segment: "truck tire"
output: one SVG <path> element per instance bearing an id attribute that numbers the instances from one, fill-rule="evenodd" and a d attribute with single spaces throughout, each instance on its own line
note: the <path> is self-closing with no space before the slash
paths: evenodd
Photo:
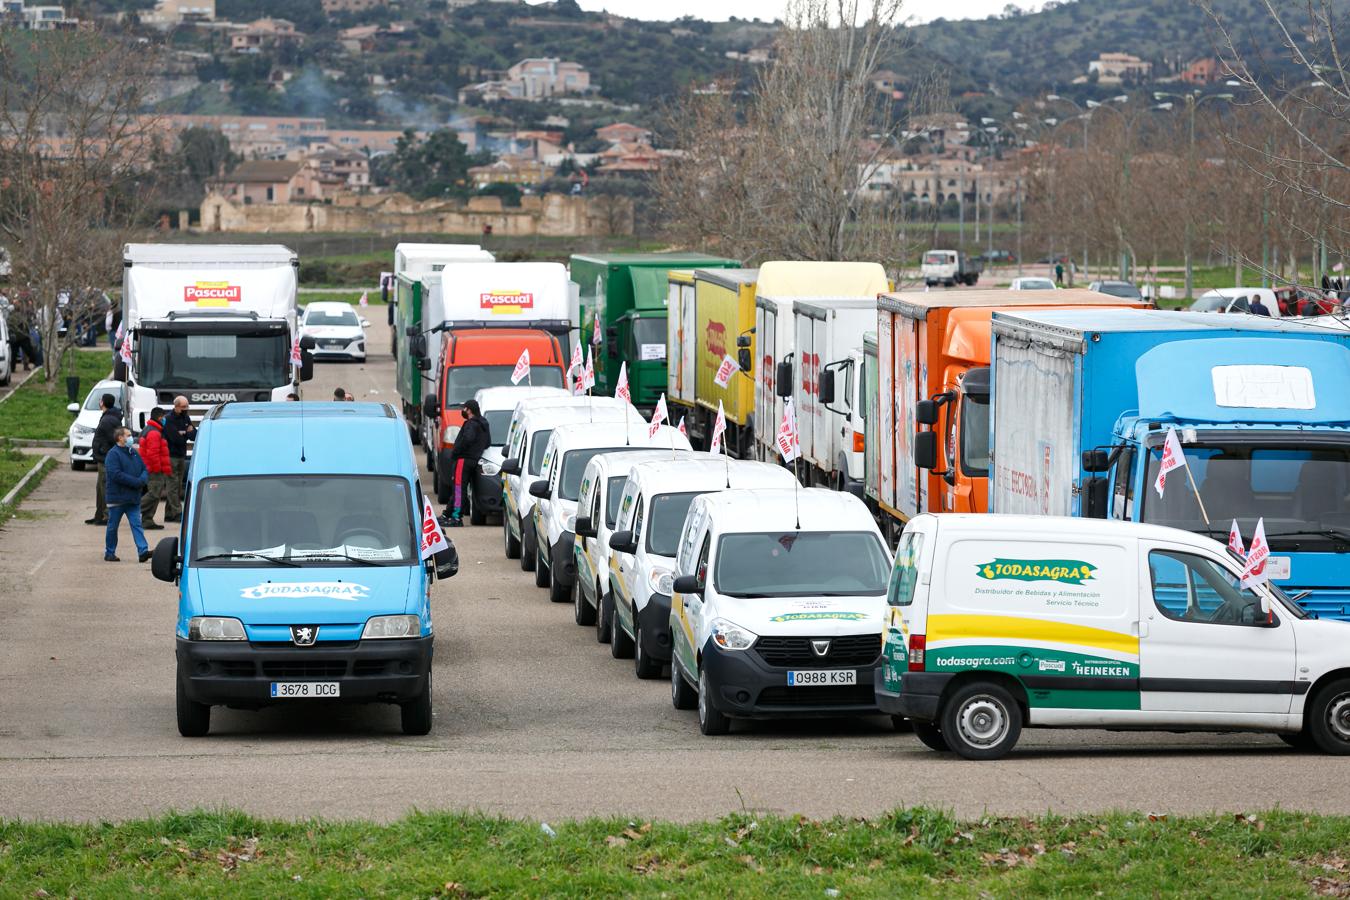
<path id="1" fill-rule="evenodd" d="M 507 559 L 521 559 L 521 544 L 520 539 L 515 537 L 511 533 L 505 512 L 502 518 L 502 523 L 504 547 L 504 554 Z"/>
<path id="2" fill-rule="evenodd" d="M 698 700 L 696 691 L 689 685 L 680 671 L 677 660 L 672 656 L 671 667 L 671 701 L 674 708 L 680 710 L 690 710 L 696 708 Z"/>
<path id="3" fill-rule="evenodd" d="M 991 760 L 1003 757 L 1016 745 L 1022 726 L 1021 709 L 1008 691 L 999 685 L 988 682 L 973 682 L 958 689 L 946 702 L 940 713 L 940 733 L 953 752 L 967 759 L 976 760 Z"/>
<path id="4" fill-rule="evenodd" d="M 188 698 L 183 688 L 181 680 L 176 680 L 176 707 L 177 725 L 180 735 L 184 737 L 204 737 L 209 731 L 211 709 L 209 705 L 194 702 Z"/>
<path id="5" fill-rule="evenodd" d="M 86 464 L 83 460 L 71 460 L 71 468 L 76 471 L 84 471 Z"/>
<path id="6" fill-rule="evenodd" d="M 1318 750 L 1316 743 L 1309 731 L 1305 730 L 1294 733 L 1278 733 L 1278 737 L 1290 747 L 1303 752 L 1313 752 Z"/>
<path id="7" fill-rule="evenodd" d="M 401 728 L 405 735 L 416 736 L 422 736 L 430 733 L 432 726 L 432 675 L 429 669 L 426 687 L 422 694 L 410 701 L 400 704 Z"/>
<path id="8" fill-rule="evenodd" d="M 702 670 L 700 674 L 697 701 L 698 720 L 701 733 L 706 736 L 718 736 L 727 734 L 730 730 L 730 719 L 713 706 L 711 695 L 711 688 L 706 670 Z"/>
<path id="9" fill-rule="evenodd" d="M 408 424 L 410 440 L 413 445 L 417 445 L 421 443 L 420 432 L 418 426 L 411 420 L 406 420 Z"/>
<path id="10" fill-rule="evenodd" d="M 1339 679 L 1323 687 L 1312 701 L 1307 717 L 1306 731 L 1310 734 L 1318 749 L 1327 754 L 1340 755 L 1350 754 L 1350 679 Z"/>

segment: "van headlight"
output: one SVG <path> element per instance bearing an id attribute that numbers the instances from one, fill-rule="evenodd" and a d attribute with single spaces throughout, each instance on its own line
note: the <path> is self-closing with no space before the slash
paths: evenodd
<path id="1" fill-rule="evenodd" d="M 372 617 L 368 620 L 363 630 L 362 639 L 411 638 L 420 636 L 421 629 L 420 620 L 417 615 L 392 615 Z"/>
<path id="2" fill-rule="evenodd" d="M 459 425 L 448 425 L 444 428 L 443 435 L 444 443 L 453 444 L 457 438 L 461 428 Z"/>
<path id="3" fill-rule="evenodd" d="M 190 618 L 189 627 L 189 639 L 196 641 L 242 641 L 247 639 L 241 620 L 234 618 L 199 616 Z"/>
<path id="4" fill-rule="evenodd" d="M 712 640 L 721 648 L 726 650 L 741 651 L 749 649 L 757 639 L 757 635 L 727 620 L 720 618 L 715 618 L 712 623 Z"/>
<path id="5" fill-rule="evenodd" d="M 654 593 L 669 596 L 673 594 L 673 574 L 670 570 L 660 567 L 655 567 L 649 572 L 648 579 L 650 590 Z"/>
<path id="6" fill-rule="evenodd" d="M 500 472 L 500 467 L 498 464 L 490 462 L 480 462 L 480 473 L 486 476 L 497 476 Z"/>

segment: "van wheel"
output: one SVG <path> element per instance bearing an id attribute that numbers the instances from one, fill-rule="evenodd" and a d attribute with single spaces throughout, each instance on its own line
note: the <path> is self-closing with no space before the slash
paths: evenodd
<path id="1" fill-rule="evenodd" d="M 912 721 L 912 728 L 913 732 L 925 746 L 935 751 L 942 752 L 950 752 L 951 748 L 939 729 L 934 723 L 928 722 Z"/>
<path id="2" fill-rule="evenodd" d="M 941 733 L 952 750 L 965 758 L 975 760 L 990 760 L 1004 757 L 1013 747 L 1019 738 L 1022 725 L 1021 710 L 1007 690 L 995 684 L 978 682 L 961 687 L 948 701 L 941 712 Z"/>
<path id="3" fill-rule="evenodd" d="M 623 629 L 618 619 L 615 600 L 614 601 L 612 593 L 608 604 L 610 612 L 609 616 L 610 626 L 610 646 L 611 656 L 616 659 L 626 659 L 634 657 L 634 646 L 633 641 Z"/>
<path id="4" fill-rule="evenodd" d="M 421 736 L 430 733 L 432 726 L 432 675 L 429 669 L 426 687 L 422 694 L 413 700 L 400 704 L 401 720 L 401 728 L 405 735 Z"/>
<path id="5" fill-rule="evenodd" d="M 713 704 L 711 697 L 711 688 L 706 670 L 702 670 L 700 674 L 697 701 L 698 720 L 701 733 L 708 736 L 718 736 L 727 734 L 730 730 L 730 719 L 718 710 Z"/>
<path id="6" fill-rule="evenodd" d="M 1337 755 L 1350 755 L 1350 679 L 1342 679 L 1330 683 L 1320 691 L 1314 700 L 1307 719 L 1307 730 L 1318 749 L 1325 753 Z"/>
<path id="7" fill-rule="evenodd" d="M 546 588 L 550 587 L 550 575 L 545 558 L 543 548 L 540 544 L 537 535 L 534 542 L 535 546 L 535 555 L 534 582 L 537 587 Z"/>
<path id="8" fill-rule="evenodd" d="M 176 684 L 176 704 L 177 726 L 181 736 L 186 737 L 202 737 L 208 734 L 209 729 L 211 709 L 209 705 L 194 702 L 188 698 L 183 688 L 182 681 L 178 680 Z"/>
<path id="9" fill-rule="evenodd" d="M 519 538 L 514 537 L 511 533 L 507 519 L 504 514 L 502 522 L 504 548 L 504 552 L 507 559 L 521 559 L 521 543 Z"/>
<path id="10" fill-rule="evenodd" d="M 434 474 L 434 481 L 438 503 L 442 505 L 448 505 L 451 499 L 451 494 L 453 485 L 449 477 L 449 473 L 445 473 L 445 478 L 438 468 Z"/>
<path id="11" fill-rule="evenodd" d="M 78 460 L 72 460 L 71 464 L 71 468 L 75 471 L 83 471 L 86 465 L 84 461 Z"/>
<path id="12" fill-rule="evenodd" d="M 530 537 L 531 532 L 527 530 L 525 520 L 521 517 L 520 522 L 521 547 L 520 564 L 522 571 L 530 572 L 534 571 L 536 563 L 536 549 Z"/>
<path id="13" fill-rule="evenodd" d="M 635 609 L 633 615 L 635 635 L 633 643 L 634 647 L 633 657 L 636 676 L 640 679 L 652 679 L 659 678 L 662 673 L 663 666 L 661 662 L 650 658 L 643 649 L 641 626 Z"/>
<path id="14" fill-rule="evenodd" d="M 671 701 L 674 708 L 680 710 L 686 710 L 695 709 L 698 704 L 697 692 L 690 686 L 680 671 L 678 661 L 672 656 L 671 667 Z"/>
<path id="15" fill-rule="evenodd" d="M 1297 733 L 1278 733 L 1278 737 L 1290 747 L 1303 752 L 1315 752 L 1318 748 L 1315 741 L 1309 731 L 1305 730 Z"/>
<path id="16" fill-rule="evenodd" d="M 598 580 L 595 586 L 595 595 L 597 599 L 597 605 L 595 625 L 597 642 L 604 644 L 610 643 L 610 636 L 611 620 L 613 615 L 611 602 L 610 598 L 602 594 Z"/>
<path id="17" fill-rule="evenodd" d="M 574 610 L 574 621 L 579 626 L 594 625 L 596 620 L 596 610 L 586 600 L 578 577 L 574 582 L 572 590 Z"/>
<path id="18" fill-rule="evenodd" d="M 485 507 L 479 503 L 475 493 L 470 489 L 466 491 L 466 497 L 469 507 L 469 516 L 470 524 L 476 526 L 483 526 L 487 524 L 487 513 Z"/>
<path id="19" fill-rule="evenodd" d="M 897 715 L 890 716 L 893 730 L 897 733 L 910 733 L 914 731 L 913 722 L 905 717 Z"/>
<path id="20" fill-rule="evenodd" d="M 550 597 L 550 601 L 556 603 L 565 603 L 570 599 L 568 595 L 567 588 L 560 582 L 558 578 L 552 577 L 552 573 L 550 568 L 550 584 L 549 589 Z"/>

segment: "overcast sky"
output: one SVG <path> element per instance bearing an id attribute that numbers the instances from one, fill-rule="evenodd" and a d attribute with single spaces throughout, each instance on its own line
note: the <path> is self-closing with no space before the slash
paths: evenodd
<path id="1" fill-rule="evenodd" d="M 725 20 L 731 16 L 746 19 L 758 18 L 768 21 L 780 17 L 785 6 L 785 0 L 578 0 L 580 7 L 592 11 L 605 10 L 625 17 L 654 20 L 671 20 L 687 14 L 705 20 Z M 939 17 L 950 19 L 981 18 L 1001 12 L 1010 0 L 907 0 L 902 14 L 916 21 L 927 21 Z M 1016 0 L 1016 5 L 1026 8 L 1040 5 L 1026 0 Z"/>

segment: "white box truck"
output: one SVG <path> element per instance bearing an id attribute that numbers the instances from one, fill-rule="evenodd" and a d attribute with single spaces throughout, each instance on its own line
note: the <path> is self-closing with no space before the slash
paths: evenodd
<path id="1" fill-rule="evenodd" d="M 154 406 L 170 407 L 178 394 L 186 397 L 194 419 L 219 403 L 235 401 L 283 401 L 298 385 L 289 359 L 296 333 L 298 258 L 294 251 L 280 245 L 127 244 L 123 256 L 123 327 L 129 337 L 132 360 L 130 366 L 118 359 L 114 377 L 127 383 L 126 422 L 139 433 Z M 310 378 L 313 369 L 307 353 L 299 381 Z"/>

